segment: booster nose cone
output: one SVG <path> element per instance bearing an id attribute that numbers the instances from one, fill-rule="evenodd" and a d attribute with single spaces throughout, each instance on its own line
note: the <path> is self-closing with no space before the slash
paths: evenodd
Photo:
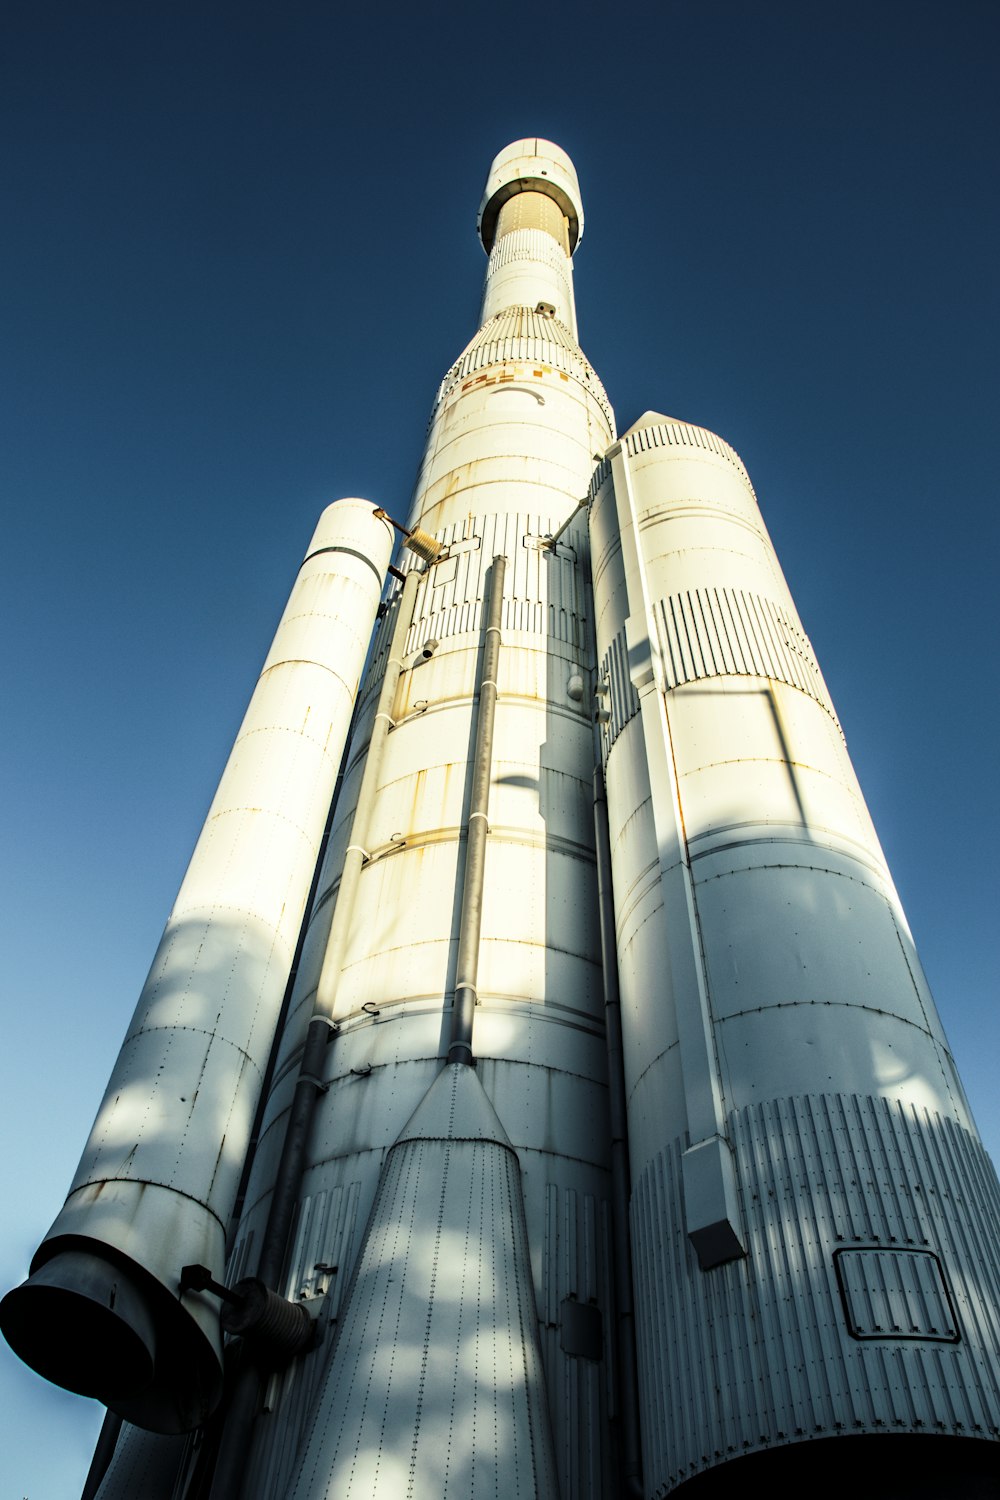
<path id="1" fill-rule="evenodd" d="M 576 170 L 569 156 L 558 145 L 540 138 L 530 138 L 514 142 L 499 153 L 492 163 L 480 208 L 477 227 L 487 253 L 493 247 L 500 210 L 504 203 L 521 191 L 540 193 L 556 202 L 567 221 L 569 252 L 571 256 L 583 235 L 584 221 L 582 201 Z"/>

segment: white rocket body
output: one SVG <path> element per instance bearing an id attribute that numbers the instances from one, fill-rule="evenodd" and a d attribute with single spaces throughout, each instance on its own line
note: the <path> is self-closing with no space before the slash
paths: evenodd
<path id="1" fill-rule="evenodd" d="M 224 1275 L 226 1237 L 265 1069 L 320 846 L 392 544 L 391 530 L 366 501 L 344 500 L 325 510 L 303 562 L 159 946 L 64 1208 L 33 1260 L 34 1278 L 5 1299 L 5 1331 L 20 1353 L 49 1377 L 103 1400 L 136 1422 L 161 1432 L 185 1431 L 210 1414 L 221 1388 L 221 1342 L 217 1305 L 180 1290 L 181 1268 L 195 1262 Z"/>
<path id="2" fill-rule="evenodd" d="M 571 258 L 584 226 L 576 172 L 558 146 L 517 141 L 494 161 L 479 217 L 489 261 L 480 330 L 441 383 L 409 519 L 445 549 L 420 574 L 392 704 L 379 699 L 402 601 L 397 589 L 377 630 L 238 1223 L 226 1279 L 252 1275 L 270 1231 L 283 1148 L 314 1014 L 330 1024 L 297 1204 L 278 1291 L 310 1309 L 326 1339 L 263 1381 L 263 1412 L 246 1427 L 247 1466 L 221 1500 L 525 1495 L 580 1500 L 667 1493 L 693 1479 L 700 1500 L 744 1473 L 772 1482 L 896 1466 L 902 1485 L 943 1463 L 966 1496 L 1000 1436 L 1000 1217 L 996 1179 L 977 1137 L 835 717 L 738 456 L 713 433 L 649 413 L 619 442 L 605 392 L 577 345 Z M 127 1428 L 102 1483 L 99 1500 L 187 1500 L 205 1480 L 198 1448 Z M 472 1068 L 449 1056 L 472 844 L 473 819 L 489 820 L 477 934 Z M 487 813 L 471 810 L 486 682 L 482 677 L 491 579 L 503 575 Z M 595 704 L 610 823 L 610 869 L 594 836 Z M 613 947 L 603 976 L 598 875 L 614 896 Z M 350 932 L 342 955 L 330 927 L 349 879 Z M 627 1131 L 632 1177 L 631 1215 L 624 1166 L 612 1173 L 613 1152 Z M 307 888 L 317 856 L 303 851 L 298 876 Z M 202 1136 L 202 1156 L 219 1146 L 219 1121 Z M 621 993 L 622 1059 L 617 1050 L 617 978 Z"/>
<path id="3" fill-rule="evenodd" d="M 646 1492 L 662 1494 L 723 1459 L 805 1439 L 902 1431 L 998 1434 L 997 1192 L 822 678 L 774 554 L 743 464 L 715 434 L 647 412 L 596 471 L 591 509 L 598 652 L 610 713 L 603 731 L 618 940 L 633 1195 L 632 1226 Z"/>
<path id="4" fill-rule="evenodd" d="M 563 321 L 534 308 L 552 296 L 552 251 L 563 260 L 562 285 L 570 288 L 570 258 L 543 229 L 506 229 L 503 208 L 484 295 L 484 325 L 441 384 L 409 519 L 447 545 L 447 556 L 422 578 L 382 771 L 334 1014 L 340 1030 L 329 1051 L 329 1090 L 319 1103 L 295 1243 L 282 1290 L 292 1298 L 326 1292 L 338 1317 L 387 1152 L 440 1071 L 448 1040 L 485 583 L 495 555 L 507 556 L 475 1026 L 476 1073 L 518 1156 L 530 1259 L 532 1316 L 538 1331 L 549 1408 L 562 1492 L 599 1495 L 613 1482 L 606 1366 L 579 1353 L 614 1337 L 609 1304 L 606 1068 L 592 817 L 591 638 L 585 516 L 581 513 L 552 550 L 543 543 L 575 512 L 614 427 L 604 392 Z M 290 1014 L 237 1248 L 251 1266 L 294 1078 L 293 1062 L 315 999 L 325 939 L 353 814 L 391 616 L 376 647 Z M 286 1436 L 310 1408 L 312 1373 L 303 1368 L 274 1382 L 272 1397 L 288 1417 L 257 1429 L 246 1494 L 279 1494 L 296 1470 L 296 1446 Z M 418 1411 L 419 1357 L 406 1422 L 420 1433 L 425 1493 L 468 1494 L 464 1467 L 441 1489 L 434 1451 L 443 1417 L 431 1400 L 452 1400 L 451 1386 L 428 1385 Z M 496 1389 L 462 1381 L 464 1442 L 495 1420 Z M 340 1401 L 315 1406 L 312 1421 L 348 1442 Z M 430 1317 L 441 1317 L 461 1260 L 441 1272 Z M 492 282 L 518 266 L 517 295 L 531 304 L 507 306 Z M 326 1494 L 331 1480 L 322 1464 L 312 1488 L 300 1474 L 295 1496 Z M 362 1426 L 349 1456 L 356 1472 L 370 1434 Z M 465 1237 L 466 1209 L 451 1228 L 452 1256 Z M 557 147 L 540 164 L 572 173 Z M 389 1496 L 399 1472 L 385 1461 L 380 1472 Z M 365 1477 L 356 1493 L 383 1494 Z M 336 1277 L 314 1268 L 337 1263 Z"/>

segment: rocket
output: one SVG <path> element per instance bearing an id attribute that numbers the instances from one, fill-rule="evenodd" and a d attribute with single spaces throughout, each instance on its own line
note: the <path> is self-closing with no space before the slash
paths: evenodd
<path id="1" fill-rule="evenodd" d="M 861 1482 L 887 1496 L 993 1494 L 1000 1438 L 1000 1188 L 973 1121 L 828 693 L 737 453 L 706 428 L 651 410 L 619 436 L 608 397 L 578 343 L 571 268 L 585 223 L 576 170 L 559 146 L 517 140 L 492 162 L 477 224 L 488 262 L 479 329 L 441 382 L 408 517 L 359 498 L 331 504 L 314 534 L 163 936 L 66 1202 L 0 1317 L 13 1348 L 42 1375 L 109 1407 L 84 1500 L 348 1500 L 352 1497 L 712 1497 L 735 1483 Z"/>

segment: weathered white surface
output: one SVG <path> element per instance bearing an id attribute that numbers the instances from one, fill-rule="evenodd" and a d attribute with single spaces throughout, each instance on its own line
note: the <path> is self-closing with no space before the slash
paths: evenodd
<path id="1" fill-rule="evenodd" d="M 349 946 L 335 1003 L 341 1030 L 328 1052 L 329 1091 L 319 1103 L 300 1217 L 327 1228 L 307 1231 L 288 1268 L 290 1294 L 315 1285 L 314 1262 L 337 1263 L 336 1296 L 353 1270 L 386 1153 L 442 1065 L 450 1024 L 484 590 L 493 556 L 507 558 L 474 1048 L 479 1075 L 521 1162 L 530 1264 L 562 1493 L 597 1500 L 613 1485 L 608 1364 L 565 1347 L 563 1305 L 576 1298 L 611 1334 L 608 1261 L 606 1060 L 593 846 L 591 682 L 592 650 L 585 519 L 578 517 L 552 551 L 543 542 L 574 512 L 613 429 L 607 398 L 565 321 L 536 313 L 533 300 L 490 317 L 442 381 L 409 518 L 447 544 L 450 554 L 422 580 L 382 770 Z M 241 1240 L 251 1263 L 316 982 L 351 821 L 391 617 L 384 620 L 369 675 L 250 1188 Z M 247 1494 L 261 1500 L 287 1486 L 294 1457 L 284 1431 L 301 1420 L 309 1374 L 304 1369 L 274 1390 L 274 1420 L 257 1437 Z M 406 1467 L 412 1434 L 402 1425 L 390 1437 Z M 569 257 L 548 238 L 568 285 Z M 439 643 L 428 661 L 419 652 L 430 638 Z"/>
<path id="2" fill-rule="evenodd" d="M 52 1256 L 62 1236 L 83 1236 L 125 1255 L 176 1297 L 181 1266 L 198 1261 L 223 1276 L 225 1239 L 261 1082 L 320 844 L 392 544 L 391 531 L 366 500 L 345 500 L 325 510 L 300 570 L 174 906 L 65 1205 L 36 1257 L 36 1265 Z M 216 1300 L 190 1294 L 173 1305 L 204 1332 L 206 1360 L 219 1346 Z"/>
<path id="3" fill-rule="evenodd" d="M 974 1132 L 949 1052 L 829 698 L 738 457 L 714 434 L 648 412 L 597 475 L 591 516 L 599 661 L 607 682 L 604 742 L 615 890 L 633 1189 L 634 1264 L 646 1487 L 659 1495 L 730 1455 L 841 1433 L 895 1431 L 993 1434 L 1000 1430 L 997 1181 Z M 691 1163 L 713 1133 L 733 1171 L 745 1259 L 701 1270 L 688 1234 L 699 1197 Z"/>
<path id="4" fill-rule="evenodd" d="M 517 1157 L 473 1069 L 452 1064 L 440 1074 L 389 1152 L 325 1379 L 318 1390 L 291 1496 L 297 1500 L 413 1496 L 415 1500 L 462 1500 L 475 1496 L 518 1495 L 558 1500 Z"/>
<path id="5" fill-rule="evenodd" d="M 491 166 L 479 211 L 478 226 L 488 252 L 492 246 L 492 234 L 496 216 L 503 203 L 522 191 L 544 192 L 555 200 L 570 224 L 568 251 L 572 255 L 583 233 L 583 206 L 575 167 L 566 152 L 552 142 L 539 138 L 528 138 L 512 143 L 496 156 Z"/>

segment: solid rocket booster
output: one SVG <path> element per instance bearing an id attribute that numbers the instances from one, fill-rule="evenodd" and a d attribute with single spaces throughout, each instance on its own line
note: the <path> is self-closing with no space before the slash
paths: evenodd
<path id="1" fill-rule="evenodd" d="M 231 1228 L 230 1284 L 276 1262 L 272 1206 L 288 1193 L 286 1126 L 305 1085 L 315 1099 L 277 1293 L 307 1308 L 324 1340 L 262 1380 L 263 1421 L 251 1399 L 230 1405 L 211 1500 L 523 1496 L 716 1495 L 741 1479 L 788 1483 L 864 1474 L 883 1496 L 988 1494 L 1000 1426 L 1000 1189 L 975 1130 L 829 698 L 737 454 L 709 431 L 649 411 L 619 441 L 605 391 L 577 344 L 571 265 L 584 220 L 575 168 L 558 146 L 531 138 L 501 151 L 490 170 L 478 224 L 489 257 L 480 328 L 439 388 L 408 522 L 437 540 L 400 560 L 408 582 L 388 598 L 359 697 L 325 857 L 316 854 L 338 755 L 331 750 L 298 847 L 277 871 L 266 843 L 234 842 L 213 862 L 212 818 L 203 837 L 212 897 L 194 901 L 199 933 L 227 927 L 212 970 L 241 949 L 234 908 L 277 934 L 278 885 L 316 886 L 238 1223 L 227 1222 L 282 983 L 267 980 L 267 1019 L 232 1046 L 227 984 L 203 984 L 182 940 L 165 942 L 153 971 L 184 959 L 169 987 L 145 991 L 126 1048 L 153 1049 L 134 1079 L 120 1063 L 66 1209 L 39 1253 L 33 1279 L 4 1302 L 4 1331 L 38 1369 L 109 1397 L 141 1426 L 162 1431 L 203 1419 L 218 1389 L 218 1339 L 211 1298 L 177 1297 L 179 1265 L 197 1260 L 221 1277 L 222 1236 Z M 322 720 L 341 743 L 388 552 L 384 526 L 362 502 L 349 502 L 353 541 L 309 554 L 330 582 L 320 663 L 344 678 Z M 213 1432 L 192 1448 L 131 1427 L 120 1439 L 99 1500 L 191 1500 L 212 1485 Z M 48 1353 L 65 1284 L 72 1318 L 111 1327 L 99 1378 Z M 303 789 L 277 749 L 269 816 L 282 817 Z M 314 732 L 312 689 L 293 693 L 278 736 Z M 637 1337 L 616 1336 L 615 1285 L 627 1301 L 631 1276 Z M 195 1119 L 198 1078 L 221 1057 L 230 1068 Z M 259 909 L 240 893 L 258 872 L 269 895 Z M 204 1039 L 221 1004 L 227 1049 Z M 242 841 L 243 794 L 224 802 Z M 112 1271 L 126 1311 L 106 1312 Z M 592 798 L 596 753 L 608 791 Z M 296 920 L 281 940 L 286 974 Z"/>
<path id="2" fill-rule="evenodd" d="M 830 1473 L 883 1464 L 895 1472 L 879 1493 L 901 1493 L 939 1465 L 953 1477 L 935 1494 L 972 1494 L 973 1476 L 992 1461 L 951 1443 L 935 1450 L 918 1434 L 998 1435 L 998 1194 L 818 666 L 774 554 L 747 473 L 735 452 L 713 433 L 649 412 L 611 449 L 594 476 L 590 507 L 603 744 L 612 850 L 631 1159 L 633 1256 L 646 1493 L 663 1494 L 696 1474 L 754 1452 L 761 1483 L 820 1464 Z M 865 1436 L 889 1433 L 898 1441 L 873 1453 Z M 814 1440 L 838 1439 L 821 1458 Z"/>
<path id="3" fill-rule="evenodd" d="M 162 1432 L 187 1430 L 208 1416 L 221 1389 L 221 1337 L 215 1300 L 179 1292 L 182 1267 L 197 1262 L 223 1277 L 226 1235 L 263 1076 L 319 849 L 392 545 L 392 531 L 365 500 L 344 500 L 325 510 L 299 573 L 172 911 L 64 1208 L 34 1258 L 31 1279 L 3 1300 L 3 1331 L 19 1354 L 49 1379 L 101 1401 L 138 1424 Z"/>

